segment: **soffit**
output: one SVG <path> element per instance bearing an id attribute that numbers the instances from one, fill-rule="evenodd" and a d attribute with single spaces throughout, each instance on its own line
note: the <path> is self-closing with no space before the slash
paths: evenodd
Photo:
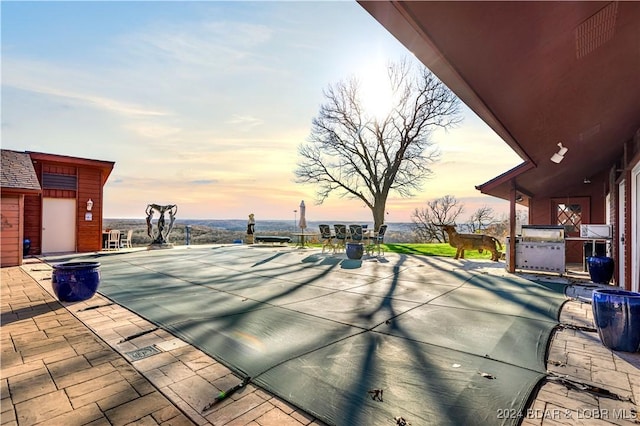
<path id="1" fill-rule="evenodd" d="M 622 156 L 625 142 L 630 141 L 640 124 L 640 2 L 374 2 L 359 2 L 446 84 L 527 162 L 536 167 L 515 174 L 518 186 L 535 196 L 552 196 L 608 168 Z M 480 184 L 481 191 L 504 198 L 508 192 L 507 183 L 493 183 L 486 192 Z M 550 158 L 558 149 L 558 141 L 570 149 L 561 164 L 551 163 Z"/>

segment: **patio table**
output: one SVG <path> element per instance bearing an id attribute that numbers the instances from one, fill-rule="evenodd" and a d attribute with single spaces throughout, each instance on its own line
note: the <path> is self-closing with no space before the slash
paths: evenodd
<path id="1" fill-rule="evenodd" d="M 291 235 L 297 236 L 299 237 L 298 246 L 304 248 L 305 246 L 305 237 L 319 235 L 316 233 L 307 233 L 301 232 L 303 233 L 294 233 Z"/>

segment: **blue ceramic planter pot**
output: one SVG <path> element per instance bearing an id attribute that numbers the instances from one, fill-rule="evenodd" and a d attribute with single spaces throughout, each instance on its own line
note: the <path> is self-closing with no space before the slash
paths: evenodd
<path id="1" fill-rule="evenodd" d="M 592 305 L 594 320 L 599 335 L 604 345 L 613 350 L 628 352 L 638 352 L 640 348 L 640 293 L 611 289 L 602 289 L 593 291 Z"/>
<path id="2" fill-rule="evenodd" d="M 614 270 L 614 263 L 613 259 L 609 257 L 599 256 L 593 256 L 587 258 L 588 269 L 592 282 L 596 283 L 605 284 L 609 284 L 613 276 Z"/>
<path id="3" fill-rule="evenodd" d="M 363 255 L 364 249 L 364 247 L 362 243 L 347 243 L 346 246 L 346 253 L 348 258 L 351 259 L 361 259 Z"/>
<path id="4" fill-rule="evenodd" d="M 70 262 L 58 264 L 53 266 L 52 281 L 52 287 L 58 300 L 66 302 L 73 302 L 87 300 L 94 296 L 96 292 L 100 282 L 99 262 Z"/>

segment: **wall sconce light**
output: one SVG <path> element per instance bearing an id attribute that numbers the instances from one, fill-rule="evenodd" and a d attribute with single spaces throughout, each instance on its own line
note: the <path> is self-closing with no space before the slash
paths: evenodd
<path id="1" fill-rule="evenodd" d="M 558 164 L 564 159 L 564 155 L 568 152 L 568 148 L 564 147 L 560 141 L 557 145 L 559 148 L 558 152 L 553 154 L 551 158 L 551 161 Z"/>
<path id="2" fill-rule="evenodd" d="M 523 200 L 523 196 L 520 194 L 518 194 L 515 199 L 516 202 L 522 202 Z"/>
<path id="3" fill-rule="evenodd" d="M 86 207 L 87 211 L 91 211 L 94 203 L 93 203 L 92 199 L 88 199 L 87 204 L 86 202 Z"/>

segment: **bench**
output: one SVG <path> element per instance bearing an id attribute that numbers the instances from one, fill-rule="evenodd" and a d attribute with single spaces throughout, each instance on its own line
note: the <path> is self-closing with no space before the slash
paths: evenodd
<path id="1" fill-rule="evenodd" d="M 271 244 L 278 243 L 282 245 L 283 244 L 292 242 L 290 237 L 282 236 L 255 236 L 254 238 L 256 243 L 273 243 Z"/>

